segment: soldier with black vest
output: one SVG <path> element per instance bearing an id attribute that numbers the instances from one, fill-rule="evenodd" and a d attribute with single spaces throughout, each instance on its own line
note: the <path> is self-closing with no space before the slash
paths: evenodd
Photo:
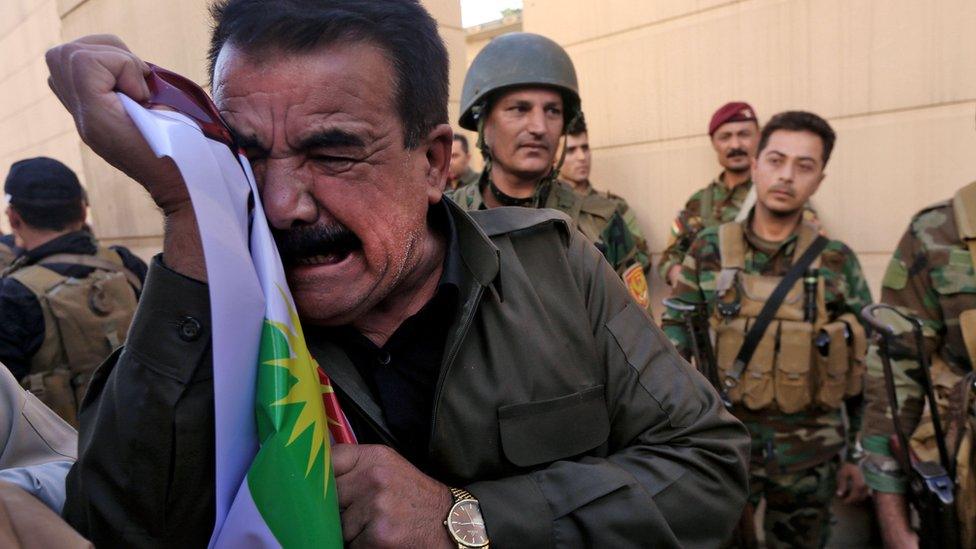
<path id="1" fill-rule="evenodd" d="M 21 383 L 71 424 L 76 425 L 76 412 L 92 372 L 125 338 L 147 268 L 143 262 L 126 249 L 100 247 L 85 227 L 85 196 L 77 177 L 66 165 L 49 158 L 40 157 L 20 161 L 12 165 L 4 186 L 8 201 L 7 216 L 23 251 L 0 280 L 0 359 Z"/>
<path id="2" fill-rule="evenodd" d="M 543 36 L 521 32 L 502 35 L 493 39 L 474 59 L 466 75 L 462 92 L 460 127 L 478 132 L 478 146 L 486 163 L 478 183 L 464 186 L 448 195 L 466 211 L 508 206 L 557 209 L 567 214 L 576 228 L 598 247 L 626 284 L 631 295 L 643 308 L 649 308 L 649 293 L 642 260 L 646 261 L 626 220 L 626 207 L 616 200 L 601 196 L 582 197 L 575 192 L 573 186 L 558 178 L 562 160 L 556 158 L 560 139 L 582 116 L 576 72 L 570 57 L 557 43 Z"/>
<path id="3" fill-rule="evenodd" d="M 672 298 L 700 307 L 714 334 L 717 375 L 710 376 L 734 414 L 747 425 L 752 435 L 749 503 L 767 502 L 764 526 L 768 547 L 822 547 L 827 540 L 830 502 L 835 493 L 849 503 L 864 499 L 868 494 L 856 464 L 856 435 L 859 429 L 861 384 L 864 369 L 865 333 L 857 315 L 872 299 L 856 255 L 842 242 L 821 237 L 817 226 L 803 219 L 803 206 L 820 185 L 835 137 L 827 121 L 809 112 L 785 112 L 773 117 L 762 131 L 752 170 L 758 201 L 747 219 L 704 229 L 692 244 L 672 290 Z M 693 340 L 683 312 L 670 304 L 664 315 L 665 332 L 683 355 L 702 342 Z M 849 427 L 845 428 L 842 407 L 848 410 Z M 846 445 L 846 461 L 840 465 L 840 453 Z M 751 545 L 738 540 L 737 546 Z"/>

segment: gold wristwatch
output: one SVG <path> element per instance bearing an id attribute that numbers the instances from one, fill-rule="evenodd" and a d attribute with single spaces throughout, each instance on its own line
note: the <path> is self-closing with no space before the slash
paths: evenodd
<path id="1" fill-rule="evenodd" d="M 478 500 L 468 492 L 462 489 L 450 488 L 453 499 L 453 504 L 444 523 L 452 539 L 456 542 L 459 549 L 482 548 L 486 549 L 490 546 L 483 518 Z"/>

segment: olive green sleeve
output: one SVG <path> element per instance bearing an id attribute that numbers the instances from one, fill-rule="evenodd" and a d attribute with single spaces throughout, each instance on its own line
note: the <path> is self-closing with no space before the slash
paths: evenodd
<path id="1" fill-rule="evenodd" d="M 661 331 L 630 297 L 612 269 L 600 258 L 597 251 L 576 235 L 570 244 L 571 264 L 579 267 L 579 284 L 584 293 L 596 344 L 605 369 L 604 393 L 610 425 L 608 456 L 559 461 L 528 474 L 474 483 L 467 488 L 481 501 L 486 525 L 493 547 L 718 547 L 727 539 L 739 517 L 746 498 L 749 437 L 744 427 L 724 409 L 716 393 L 702 376 L 681 359 Z"/>
<path id="2" fill-rule="evenodd" d="M 125 346 L 110 357 L 94 374 L 81 410 L 77 462 L 68 475 L 64 519 L 98 547 L 202 547 L 208 543 L 215 515 L 212 362 L 210 350 L 210 317 L 207 285 L 184 277 L 164 267 L 158 256 L 151 264 L 144 291 Z"/>

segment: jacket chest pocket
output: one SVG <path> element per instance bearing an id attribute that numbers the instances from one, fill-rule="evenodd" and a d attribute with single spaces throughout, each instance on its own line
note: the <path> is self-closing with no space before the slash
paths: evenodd
<path id="1" fill-rule="evenodd" d="M 498 409 L 498 414 L 502 449 L 505 456 L 510 462 L 519 467 L 530 467 L 576 456 L 600 446 L 607 441 L 610 431 L 603 384 L 572 394 L 545 400 L 503 406 Z"/>

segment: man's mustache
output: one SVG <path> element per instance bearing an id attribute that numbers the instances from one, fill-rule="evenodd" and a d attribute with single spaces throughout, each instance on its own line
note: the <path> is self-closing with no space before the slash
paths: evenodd
<path id="1" fill-rule="evenodd" d="M 769 192 L 781 192 L 786 194 L 793 198 L 797 195 L 791 186 L 783 184 L 776 184 L 769 188 Z"/>
<path id="2" fill-rule="evenodd" d="M 726 158 L 732 158 L 740 156 L 749 156 L 746 150 L 739 148 L 734 148 L 729 150 L 726 154 Z"/>
<path id="3" fill-rule="evenodd" d="M 298 259 L 318 255 L 327 255 L 333 253 L 349 252 L 361 246 L 361 242 L 357 235 L 340 223 L 301 226 L 286 230 L 273 230 L 273 235 L 283 262 L 288 263 Z"/>
<path id="4" fill-rule="evenodd" d="M 529 140 L 522 142 L 518 143 L 518 148 L 529 146 L 534 147 L 538 147 L 543 148 L 548 151 L 550 148 L 549 144 L 543 141 L 538 141 Z"/>

